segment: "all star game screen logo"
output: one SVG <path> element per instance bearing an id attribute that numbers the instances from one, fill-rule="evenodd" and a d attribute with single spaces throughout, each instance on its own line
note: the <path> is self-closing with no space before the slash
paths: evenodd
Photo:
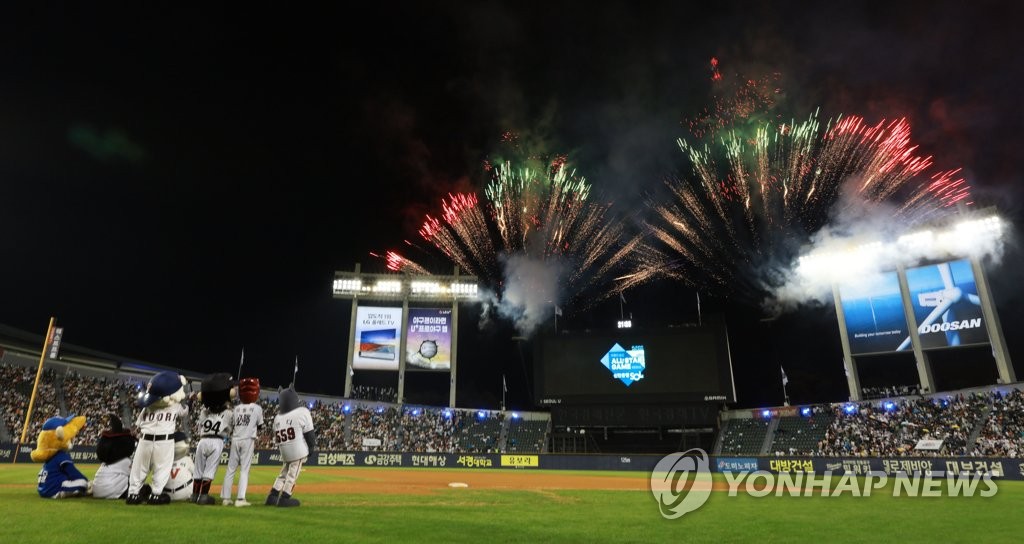
<path id="1" fill-rule="evenodd" d="M 617 343 L 599 360 L 611 372 L 613 377 L 628 386 L 643 379 L 646 366 L 644 345 L 636 345 L 627 350 Z"/>
<path id="2" fill-rule="evenodd" d="M 564 332 L 543 336 L 535 347 L 534 358 L 536 382 L 536 397 L 540 404 L 573 404 L 689 402 L 725 401 L 734 398 L 726 337 L 723 325 L 712 324 L 704 326 L 643 330 L 590 331 Z"/>

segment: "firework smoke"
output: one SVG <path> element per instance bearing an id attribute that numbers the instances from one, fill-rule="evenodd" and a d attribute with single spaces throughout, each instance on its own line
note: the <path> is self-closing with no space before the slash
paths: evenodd
<path id="1" fill-rule="evenodd" d="M 735 130 L 722 134 L 713 142 L 694 145 L 681 138 L 677 143 L 691 165 L 693 175 L 667 182 L 670 198 L 651 203 L 652 216 L 645 224 L 652 239 L 643 246 L 641 270 L 662 274 L 701 288 L 723 292 L 752 301 L 768 299 L 775 289 L 785 284 L 800 247 L 814 240 L 815 234 L 847 231 L 902 232 L 951 213 L 957 204 L 970 204 L 968 185 L 957 170 L 932 173 L 933 158 L 918 155 L 910 137 L 910 128 L 905 119 L 868 124 L 862 117 L 850 116 L 826 123 L 823 131 L 816 113 L 802 123 L 760 124 L 749 135 Z M 863 224 L 844 220 L 826 228 L 829 219 L 850 217 L 884 218 L 883 226 L 872 220 Z"/>
<path id="2" fill-rule="evenodd" d="M 614 295 L 622 289 L 650 278 L 651 274 L 632 274 L 623 269 L 630 261 L 628 257 L 640 241 L 626 241 L 623 222 L 608 219 L 609 206 L 591 201 L 591 185 L 575 173 L 563 155 L 552 160 L 516 165 L 510 162 L 487 163 L 491 179 L 483 191 L 486 201 L 471 193 L 451 193 L 442 201 L 440 214 L 426 216 L 419 234 L 461 268 L 493 286 L 496 294 L 488 305 L 500 315 L 514 321 L 522 334 L 527 334 L 552 313 L 555 305 L 572 306 L 579 310 Z"/>

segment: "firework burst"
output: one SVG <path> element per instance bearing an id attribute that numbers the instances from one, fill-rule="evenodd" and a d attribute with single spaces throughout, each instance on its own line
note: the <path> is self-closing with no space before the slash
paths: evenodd
<path id="1" fill-rule="evenodd" d="M 787 266 L 793 252 L 834 215 L 854 206 L 891 206 L 893 222 L 907 228 L 928 221 L 958 203 L 969 204 L 969 189 L 959 170 L 933 172 L 933 158 L 919 155 L 911 139 L 909 123 L 904 119 L 869 124 L 862 117 L 848 116 L 821 124 L 816 112 L 801 123 L 763 123 L 747 134 L 734 130 L 718 135 L 714 141 L 695 145 L 680 138 L 678 145 L 690 164 L 692 175 L 667 181 L 668 197 L 650 204 L 651 216 L 646 223 L 650 238 L 640 250 L 641 270 L 667 275 L 697 287 L 727 288 L 742 295 L 761 296 L 771 285 L 773 267 Z"/>
<path id="2" fill-rule="evenodd" d="M 574 171 L 563 154 L 549 161 L 529 161 L 519 166 L 507 161 L 490 163 L 485 170 L 490 178 L 483 190 L 483 199 L 472 193 L 452 193 L 442 200 L 440 213 L 426 215 L 418 234 L 462 269 L 496 286 L 506 283 L 505 261 L 511 257 L 524 258 L 559 270 L 559 302 L 579 304 L 582 294 L 587 293 L 586 302 L 591 303 L 616 294 L 622 287 L 637 284 L 641 280 L 615 282 L 626 273 L 617 268 L 641 241 L 626 241 L 623 223 L 609 220 L 609 206 L 591 200 L 591 185 Z"/>

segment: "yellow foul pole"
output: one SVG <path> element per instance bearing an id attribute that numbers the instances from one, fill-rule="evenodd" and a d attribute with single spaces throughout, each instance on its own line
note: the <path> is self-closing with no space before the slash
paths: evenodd
<path id="1" fill-rule="evenodd" d="M 39 361 L 37 372 L 24 422 L 22 433 L 17 447 L 13 453 L 12 458 L 12 463 L 16 463 L 18 453 L 21 447 L 25 442 L 30 422 L 39 383 L 41 376 L 46 355 L 51 342 L 55 323 L 55 318 L 51 317 L 49 323 Z"/>

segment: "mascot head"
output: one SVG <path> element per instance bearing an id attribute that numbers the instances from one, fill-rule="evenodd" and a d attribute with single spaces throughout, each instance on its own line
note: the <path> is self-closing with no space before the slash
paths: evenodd
<path id="1" fill-rule="evenodd" d="M 279 408 L 278 412 L 282 414 L 290 412 L 298 408 L 301 404 L 297 394 L 294 390 L 292 385 L 287 389 L 279 389 Z"/>
<path id="2" fill-rule="evenodd" d="M 67 418 L 57 417 L 52 417 L 45 421 L 38 437 L 36 447 L 31 453 L 32 460 L 36 462 L 46 462 L 59 452 L 71 449 L 73 440 L 78 433 L 86 424 L 86 416 L 76 416 L 72 415 Z"/>
<path id="3" fill-rule="evenodd" d="M 161 408 L 179 403 L 186 398 L 184 387 L 187 382 L 184 377 L 175 372 L 165 371 L 154 375 L 147 384 L 146 391 L 139 399 L 137 403 L 139 407 L 144 408 L 150 407 Z"/>
<path id="4" fill-rule="evenodd" d="M 234 389 L 235 383 L 231 376 L 226 373 L 219 373 L 211 375 L 202 381 L 201 387 L 200 400 L 205 407 L 216 412 L 220 412 L 229 407 L 232 399 L 236 390 Z"/>
<path id="5" fill-rule="evenodd" d="M 114 413 L 110 413 L 104 416 L 104 422 L 106 427 L 104 433 L 119 434 L 125 432 L 121 419 Z"/>
<path id="6" fill-rule="evenodd" d="M 239 382 L 238 390 L 242 402 L 248 404 L 254 403 L 258 401 L 260 393 L 260 382 L 258 378 L 242 378 Z"/>

